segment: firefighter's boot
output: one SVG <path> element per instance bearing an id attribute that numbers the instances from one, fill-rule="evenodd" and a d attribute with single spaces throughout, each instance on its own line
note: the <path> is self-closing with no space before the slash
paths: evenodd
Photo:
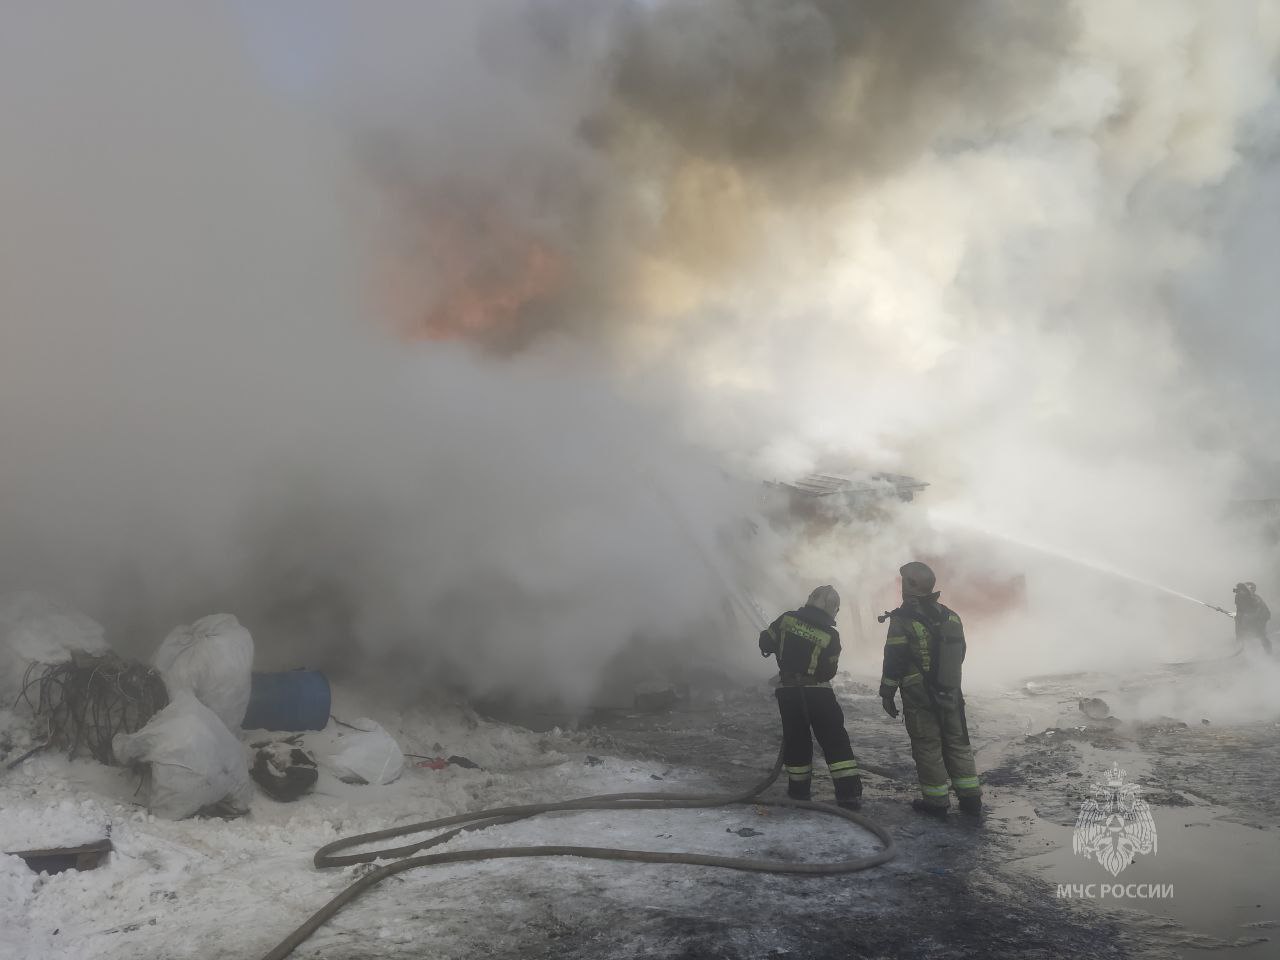
<path id="1" fill-rule="evenodd" d="M 961 812 L 967 815 L 977 817 L 981 816 L 983 810 L 983 806 L 981 796 L 971 796 L 958 796 L 958 806 Z"/>
<path id="2" fill-rule="evenodd" d="M 862 798 L 863 786 L 860 776 L 835 778 L 834 783 L 837 805 L 843 809 L 859 811 L 862 805 Z"/>
<path id="3" fill-rule="evenodd" d="M 948 805 L 944 804 L 941 805 L 928 802 L 921 798 L 912 799 L 912 807 L 915 811 L 926 814 L 939 820 L 945 820 L 948 815 Z"/>
<path id="4" fill-rule="evenodd" d="M 809 800 L 813 790 L 813 768 L 806 764 L 805 767 L 787 767 L 787 795 L 793 800 Z"/>

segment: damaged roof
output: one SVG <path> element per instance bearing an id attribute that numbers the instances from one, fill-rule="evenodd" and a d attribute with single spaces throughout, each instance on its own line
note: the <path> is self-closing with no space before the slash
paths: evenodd
<path id="1" fill-rule="evenodd" d="M 823 497 L 839 495 L 850 498 L 876 498 L 891 495 L 903 501 L 911 501 L 916 493 L 925 489 L 929 484 L 909 476 L 884 472 L 871 472 L 853 475 L 841 474 L 811 474 L 787 481 L 773 481 L 769 485 L 783 488 L 808 497 Z"/>

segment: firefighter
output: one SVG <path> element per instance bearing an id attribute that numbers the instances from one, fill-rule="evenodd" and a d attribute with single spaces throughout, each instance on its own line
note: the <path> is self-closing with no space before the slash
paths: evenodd
<path id="1" fill-rule="evenodd" d="M 1272 651 L 1271 643 L 1267 635 L 1267 624 L 1270 618 L 1269 606 L 1256 594 L 1256 585 L 1251 582 L 1237 583 L 1234 589 L 1236 609 L 1235 620 L 1236 638 L 1243 643 L 1253 639 L 1257 640 L 1269 655 Z"/>
<path id="2" fill-rule="evenodd" d="M 925 564 L 914 560 L 901 567 L 902 605 L 888 615 L 890 623 L 884 651 L 882 678 L 879 692 L 885 712 L 891 717 L 898 717 L 894 694 L 900 693 L 922 796 L 912 801 L 913 809 L 943 819 L 947 816 L 950 790 L 955 790 L 961 811 L 975 816 L 982 814 L 981 790 L 968 733 L 961 684 L 961 666 L 965 652 L 965 640 L 959 615 L 938 602 L 934 572 Z"/>
<path id="3" fill-rule="evenodd" d="M 836 671 L 841 647 L 835 619 L 841 601 L 837 592 L 830 584 L 815 588 L 802 608 L 782 614 L 758 637 L 762 656 L 776 656 L 780 675 L 776 693 L 783 729 L 783 762 L 788 776 L 788 797 L 809 801 L 811 793 L 813 748 L 810 730 L 820 746 L 835 787 L 836 802 L 843 808 L 855 810 L 861 807 L 862 781 L 845 727 L 842 710 L 829 683 Z"/>

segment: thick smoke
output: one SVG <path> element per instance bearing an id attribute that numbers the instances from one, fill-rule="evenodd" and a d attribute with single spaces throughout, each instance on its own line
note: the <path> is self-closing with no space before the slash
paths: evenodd
<path id="1" fill-rule="evenodd" d="M 516 122 L 496 194 L 512 216 L 565 254 L 571 278 L 529 305 L 514 340 L 563 330 L 613 347 L 625 372 L 679 369 L 686 379 L 685 406 L 703 437 L 762 473 L 796 473 L 838 460 L 919 473 L 934 482 L 932 527 L 907 519 L 806 547 L 805 574 L 871 593 L 911 551 L 946 552 L 963 543 L 970 562 L 1029 576 L 1029 618 L 1003 627 L 1010 644 L 993 645 L 1003 674 L 1162 655 L 1191 641 L 1217 642 L 1226 621 L 1160 591 L 1160 586 L 1225 603 L 1237 578 L 1277 585 L 1273 558 L 1256 530 L 1226 515 L 1230 499 L 1265 495 L 1269 440 L 1240 422 L 1268 414 L 1269 379 L 1255 368 L 1245 382 L 1222 373 L 1269 333 L 1265 313 L 1236 311 L 1238 279 L 1255 256 L 1223 261 L 1225 244 L 1266 249 L 1238 197 L 1275 165 L 1262 141 L 1267 111 L 1274 108 L 1277 18 L 1268 4 L 1170 5 L 1155 18 L 1144 4 L 884 4 L 726 1 L 622 6 L 534 5 L 521 17 L 488 19 L 481 32 L 498 71 L 552 84 L 559 93 L 534 139 Z M 430 190 L 437 151 L 418 125 L 391 125 L 403 169 L 425 171 L 417 188 Z M 507 326 L 479 333 L 482 340 L 512 343 Z"/>
<path id="2" fill-rule="evenodd" d="M 720 585 L 689 539 L 709 543 L 743 512 L 722 473 L 660 417 L 625 402 L 617 387 L 564 345 L 500 363 L 455 344 L 413 345 L 392 337 L 364 301 L 370 259 L 342 201 L 350 188 L 345 142 L 267 94 L 228 11 L 127 3 L 26 11 L 5 37 L 2 120 L 7 159 L 0 185 L 8 225 L 1 276 L 6 335 L 0 374 L 3 463 L 3 581 L 64 596 L 108 622 L 110 639 L 127 652 L 145 655 L 172 625 L 215 609 L 231 609 L 254 629 L 263 667 L 305 663 L 394 677 L 407 690 L 446 680 L 483 694 L 515 692 L 585 701 L 603 669 L 628 641 L 703 635 L 718 626 Z"/>
<path id="3" fill-rule="evenodd" d="M 1258 355 L 1271 341 L 1267 271 L 1280 21 L 1268 3 L 1063 4 L 734 0 L 426 5 L 388 1 L 367 12 L 339 3 L 184 9 L 135 2 L 23 13 L 5 38 L 0 109 L 12 156 L 0 180 L 8 221 L 0 285 L 11 344 L 0 363 L 0 417 L 5 436 L 3 576 L 59 588 L 101 615 L 146 634 L 217 603 L 245 614 L 283 662 L 304 655 L 406 665 L 400 676 L 446 676 L 487 693 L 518 688 L 577 699 L 632 637 L 663 641 L 718 634 L 725 564 L 774 570 L 757 588 L 767 604 L 793 603 L 815 580 L 839 585 L 856 636 L 910 554 L 952 555 L 967 576 L 1026 574 L 1027 613 L 975 629 L 975 671 L 987 676 L 1152 659 L 1170 648 L 1211 647 L 1229 622 L 1118 573 L 1225 604 L 1236 579 L 1280 588 L 1273 547 L 1226 515 L 1230 499 L 1267 496 L 1276 391 Z M 912 473 L 933 483 L 923 502 L 793 544 L 739 533 L 754 479 L 850 465 Z"/>

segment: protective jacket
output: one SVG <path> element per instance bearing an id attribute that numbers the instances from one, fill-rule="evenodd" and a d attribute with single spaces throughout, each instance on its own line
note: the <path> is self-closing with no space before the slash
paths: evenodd
<path id="1" fill-rule="evenodd" d="M 1271 615 L 1267 604 L 1254 593 L 1240 595 L 1237 600 L 1236 633 L 1238 639 L 1266 637 L 1266 627 Z"/>
<path id="2" fill-rule="evenodd" d="M 840 638 L 833 618 L 824 611 L 809 604 L 799 609 L 782 614 L 759 635 L 759 646 L 763 656 L 776 655 L 782 684 L 786 686 L 809 686 L 826 684 L 836 673 L 840 651 Z"/>
<path id="3" fill-rule="evenodd" d="M 962 624 L 956 612 L 937 602 L 938 593 L 910 599 L 891 614 L 884 652 L 880 697 L 889 703 L 900 689 L 904 713 L 924 806 L 946 808 L 951 790 L 961 797 L 981 798 L 981 787 L 970 743 L 963 696 L 960 689 L 965 643 Z"/>
<path id="4" fill-rule="evenodd" d="M 884 650 L 880 696 L 892 696 L 895 688 L 927 683 L 932 692 L 958 690 L 961 684 L 961 666 L 966 650 L 963 629 L 959 616 L 951 609 L 937 602 L 938 593 L 908 601 L 892 613 Z"/>

